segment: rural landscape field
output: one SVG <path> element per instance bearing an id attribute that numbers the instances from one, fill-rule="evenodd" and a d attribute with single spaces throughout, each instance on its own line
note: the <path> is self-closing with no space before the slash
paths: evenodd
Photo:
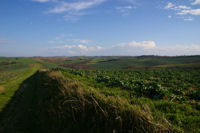
<path id="1" fill-rule="evenodd" d="M 0 0 L 0 133 L 200 133 L 200 0 Z"/>
<path id="2" fill-rule="evenodd" d="M 43 57 L 21 58 L 16 58 L 0 57 L 0 133 L 41 133 L 45 132 L 52 133 L 96 133 L 100 132 L 111 133 L 192 133 L 200 132 L 200 56 L 179 56 L 175 57 L 157 56 L 149 56 L 127 57 L 114 56 L 112 57 Z"/>

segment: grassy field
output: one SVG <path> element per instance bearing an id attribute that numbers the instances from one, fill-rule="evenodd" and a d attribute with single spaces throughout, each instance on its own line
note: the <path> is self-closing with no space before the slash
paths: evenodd
<path id="1" fill-rule="evenodd" d="M 5 72 L 0 72 L 0 88 L 1 86 L 0 95 L 0 111 L 2 111 L 2 108 L 6 105 L 17 90 L 24 80 L 31 76 L 31 75 L 39 69 L 38 65 L 32 65 L 34 66 L 30 66 L 30 68 L 25 68 L 18 70 L 13 70 Z"/>
<path id="2" fill-rule="evenodd" d="M 200 132 L 200 101 L 199 103 L 200 97 L 199 89 L 200 82 L 199 78 L 200 74 L 200 70 L 192 69 L 157 69 L 155 70 L 78 70 L 62 70 L 63 76 L 70 77 L 90 86 L 98 90 L 108 97 L 122 97 L 128 100 L 130 104 L 139 106 L 143 109 L 143 106 L 147 106 L 152 112 L 153 117 L 159 121 L 163 115 L 167 120 L 167 121 L 173 124 L 174 128 L 181 132 Z"/>
<path id="3" fill-rule="evenodd" d="M 189 64 L 196 63 L 194 64 L 200 66 L 200 56 L 182 57 L 156 57 L 152 56 L 154 57 L 149 56 L 151 57 L 126 57 L 116 58 L 116 57 L 112 59 L 108 59 L 103 61 L 98 61 L 95 63 L 90 65 L 94 67 L 94 68 L 101 69 L 118 69 L 135 68 L 141 68 L 150 67 L 154 67 L 170 66 L 183 66 L 187 64 Z"/>
<path id="4" fill-rule="evenodd" d="M 28 58 L 0 58 L 0 133 L 34 133 L 36 132 L 41 133 L 45 132 L 52 133 L 58 132 L 67 133 L 98 133 L 102 132 L 109 133 L 113 132 L 118 133 L 172 133 L 196 133 L 200 132 L 200 56 L 165 57 L 151 56 L 143 56 L 139 57 L 68 57 L 44 58 L 40 57 Z"/>
<path id="5" fill-rule="evenodd" d="M 62 57 L 50 58 L 41 58 L 43 57 L 34 58 L 32 58 L 36 60 L 47 67 L 54 68 L 60 66 L 58 67 L 63 67 L 79 69 L 131 69 L 150 68 L 164 68 L 168 67 L 172 68 L 179 67 L 190 67 L 188 68 L 195 67 L 200 67 L 200 56 L 185 56 L 171 57 L 153 56 L 149 56 L 129 57 L 114 57 L 110 56 L 112 57 L 70 57 L 66 58 Z"/>

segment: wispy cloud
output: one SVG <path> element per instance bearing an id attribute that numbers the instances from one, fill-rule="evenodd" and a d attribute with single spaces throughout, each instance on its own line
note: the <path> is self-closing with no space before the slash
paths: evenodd
<path id="1" fill-rule="evenodd" d="M 116 46 L 123 47 L 136 47 L 146 49 L 150 49 L 156 47 L 156 43 L 153 41 L 145 41 L 139 42 L 134 41 L 130 42 L 125 42 L 121 43 L 118 45 Z"/>
<path id="2" fill-rule="evenodd" d="M 179 11 L 185 9 L 190 9 L 192 8 L 185 5 L 176 5 L 170 2 L 166 4 L 168 5 L 165 6 L 165 9 L 175 10 Z"/>
<path id="3" fill-rule="evenodd" d="M 68 44 L 60 46 L 52 47 L 49 48 L 50 51 L 54 51 L 56 53 L 54 54 L 62 53 L 62 55 L 72 55 L 70 56 L 77 55 L 94 55 L 92 56 L 99 55 L 130 55 L 134 56 L 139 55 L 149 55 L 147 54 L 156 55 L 172 55 L 170 56 L 179 55 L 195 55 L 200 53 L 200 45 L 167 45 L 169 46 L 158 45 L 153 41 L 142 41 L 140 42 L 133 41 L 129 42 L 123 42 L 115 45 L 109 46 L 90 46 L 82 44 L 76 44 L 70 45 Z"/>
<path id="4" fill-rule="evenodd" d="M 46 13 L 65 14 L 63 16 L 63 18 L 64 20 L 69 21 L 75 22 L 75 21 L 79 20 L 79 17 L 88 14 L 85 11 L 88 9 L 92 8 L 101 4 L 108 0 L 77 0 L 69 2 L 70 1 L 64 0 L 31 0 L 35 2 L 46 3 L 52 3 L 53 7 L 45 12 Z"/>
<path id="5" fill-rule="evenodd" d="M 191 21 L 189 22 L 196 20 L 194 18 L 190 17 L 186 18 L 184 18 L 184 21 Z"/>
<path id="6" fill-rule="evenodd" d="M 179 15 L 179 16 L 181 15 L 186 17 L 180 17 L 183 18 L 184 21 L 192 21 L 196 20 L 191 16 L 196 16 L 200 15 L 200 9 L 195 9 L 192 7 L 184 5 L 177 5 L 173 3 L 169 2 L 168 2 L 166 6 L 165 5 L 164 9 L 175 11 L 175 15 Z M 194 5 L 193 2 L 192 5 Z"/>
<path id="7" fill-rule="evenodd" d="M 73 42 L 85 44 L 89 44 L 90 41 L 88 40 L 75 39 L 72 39 Z"/>
<path id="8" fill-rule="evenodd" d="M 176 14 L 180 15 L 200 15 L 200 9 L 190 9 L 188 10 L 182 10 Z"/>
<path id="9" fill-rule="evenodd" d="M 190 4 L 195 5 L 196 5 L 200 4 L 200 0 L 193 0 L 195 1 Z"/>
<path id="10" fill-rule="evenodd" d="M 117 11 L 118 10 L 131 9 L 132 9 L 135 7 L 128 5 L 130 6 L 124 6 L 116 7 Z"/>
<path id="11" fill-rule="evenodd" d="M 199 55 L 200 51 L 200 45 L 170 45 L 166 46 L 158 46 L 151 52 L 157 55 L 173 55 L 171 56 L 178 55 Z"/>
<path id="12" fill-rule="evenodd" d="M 65 44 L 66 43 L 71 39 L 72 35 L 73 34 L 61 34 L 55 37 L 51 40 L 48 41 L 49 44 L 55 44 L 53 45 L 58 44 Z"/>
<path id="13" fill-rule="evenodd" d="M 170 15 L 168 15 L 168 18 L 171 19 L 173 17 Z"/>
<path id="14" fill-rule="evenodd" d="M 131 10 L 134 9 L 135 9 L 135 7 L 131 5 L 127 5 L 129 6 L 120 6 L 116 7 L 116 11 L 117 10 L 121 13 L 122 13 L 123 16 L 125 16 L 129 15 Z"/>
<path id="15" fill-rule="evenodd" d="M 83 12 L 70 12 L 66 13 L 63 17 L 63 18 L 65 21 L 76 22 L 79 20 L 80 20 L 81 16 L 87 15 L 87 13 Z"/>
<path id="16" fill-rule="evenodd" d="M 33 0 L 31 1 L 43 3 L 48 2 L 51 0 Z"/>
<path id="17" fill-rule="evenodd" d="M 79 20 L 80 20 L 81 17 L 92 13 L 89 9 L 96 7 L 108 1 L 109 0 L 75 0 L 71 1 L 65 0 L 31 0 L 35 2 L 46 3 L 52 3 L 52 7 L 48 9 L 45 13 L 50 14 L 62 14 L 63 16 L 62 15 L 63 20 L 69 21 L 71 22 L 75 22 Z M 120 5 L 115 7 L 115 9 L 119 12 L 124 16 L 126 16 L 130 14 L 131 10 L 135 9 L 135 7 L 133 5 L 135 4 L 135 0 L 118 0 L 118 2 L 121 1 L 121 7 Z M 129 5 L 124 5 L 125 3 Z"/>
<path id="18" fill-rule="evenodd" d="M 96 6 L 106 1 L 104 0 L 90 0 L 86 1 L 82 1 L 68 2 L 61 1 L 63 2 L 61 2 L 52 9 L 47 12 L 52 13 L 61 13 L 68 12 L 72 13 L 73 12 L 77 12 L 90 8 L 94 6 Z"/>
<path id="19" fill-rule="evenodd" d="M 71 45 L 65 44 L 67 45 L 52 47 L 50 47 L 49 50 L 55 50 L 61 52 L 66 54 L 64 55 L 81 55 L 83 54 L 88 55 L 89 53 L 96 52 L 103 49 L 101 46 L 89 46 L 81 44 Z"/>
<path id="20" fill-rule="evenodd" d="M 64 44 L 62 45 L 73 44 L 71 45 L 79 44 L 88 45 L 92 42 L 89 40 L 83 39 L 71 38 L 73 37 L 72 34 L 61 34 L 57 36 L 53 39 L 48 41 L 48 43 L 53 45 L 57 45 Z"/>
<path id="21" fill-rule="evenodd" d="M 176 6 L 172 3 L 170 2 L 169 1 L 165 7 L 165 9 L 173 9 L 174 6 Z"/>

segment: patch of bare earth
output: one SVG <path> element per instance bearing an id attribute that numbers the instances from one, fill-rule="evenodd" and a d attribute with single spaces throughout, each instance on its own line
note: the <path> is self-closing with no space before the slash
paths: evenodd
<path id="1" fill-rule="evenodd" d="M 69 59 L 66 57 L 35 57 L 37 58 L 33 58 L 38 61 L 43 61 L 51 63 L 61 62 Z"/>
<path id="2" fill-rule="evenodd" d="M 75 63 L 73 63 L 61 65 L 60 66 L 71 68 L 76 69 L 92 69 L 92 67 L 87 65 L 89 62 L 89 60 L 87 61 Z"/>
<path id="3" fill-rule="evenodd" d="M 4 87 L 2 86 L 0 86 L 0 91 L 3 91 L 4 89 Z"/>

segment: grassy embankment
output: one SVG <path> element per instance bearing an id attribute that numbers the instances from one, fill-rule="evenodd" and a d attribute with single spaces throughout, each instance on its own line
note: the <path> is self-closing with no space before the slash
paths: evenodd
<path id="1" fill-rule="evenodd" d="M 28 66 L 30 67 L 23 67 L 19 69 L 8 70 L 1 72 L 0 73 L 0 105 L 0 111 L 2 111 L 2 109 L 9 101 L 14 94 L 18 89 L 24 80 L 31 76 L 33 74 L 38 70 L 39 66 L 35 64 L 31 65 Z"/>
<path id="2" fill-rule="evenodd" d="M 108 132 L 151 132 L 165 132 L 169 131 L 180 132 L 189 132 L 193 133 L 200 132 L 200 112 L 198 108 L 198 100 L 194 101 L 188 98 L 187 93 L 197 87 L 197 89 L 199 80 L 197 79 L 199 71 L 183 69 L 176 71 L 176 69 L 170 70 L 168 76 L 168 70 L 149 71 L 137 70 L 136 72 L 127 70 L 127 75 L 125 71 L 87 71 L 73 71 L 75 74 L 69 71 L 43 72 L 36 72 L 41 64 L 49 68 L 57 67 L 58 64 L 51 63 L 47 63 L 43 61 L 36 61 L 24 58 L 20 59 L 15 59 L 17 63 L 8 64 L 0 73 L 0 107 L 1 111 L 0 116 L 0 132 L 10 133 L 14 132 L 18 133 L 33 132 L 47 132 L 51 133 L 58 132 L 85 132 L 89 133 Z M 186 101 L 179 100 L 172 101 L 172 99 L 152 99 L 149 97 L 144 95 L 138 97 L 133 90 L 127 90 L 122 88 L 116 84 L 112 87 L 110 82 L 97 82 L 94 78 L 96 73 L 105 76 L 120 75 L 122 83 L 129 80 L 129 76 L 138 80 L 144 80 L 145 82 L 141 81 L 144 85 L 143 91 L 149 91 L 148 84 L 149 80 L 155 80 L 161 88 L 169 86 L 169 96 L 176 94 L 175 95 L 178 99 L 180 94 Z M 183 89 L 186 94 L 182 93 L 179 94 L 180 88 Z M 36 65 L 29 65 L 32 63 L 40 63 Z M 190 77 L 195 75 L 196 73 L 195 79 Z M 185 84 L 179 84 L 182 80 Z M 165 81 L 168 81 L 167 86 L 166 85 Z M 131 73 L 134 75 L 129 75 Z"/>
<path id="3" fill-rule="evenodd" d="M 82 83 L 97 89 L 98 91 L 102 93 L 107 97 L 112 97 L 116 98 L 120 97 L 125 99 L 132 105 L 136 105 L 142 108 L 148 108 L 152 114 L 153 118 L 158 121 L 162 120 L 162 117 L 169 121 L 177 131 L 188 133 L 187 132 L 193 133 L 200 132 L 200 105 L 197 99 L 196 102 L 192 99 L 196 97 L 187 97 L 194 87 L 198 89 L 199 84 L 198 75 L 199 71 L 192 70 L 188 69 L 178 69 L 167 70 L 159 69 L 154 71 L 146 70 L 142 70 L 130 71 L 126 70 L 122 71 L 117 70 L 113 71 L 104 71 L 106 70 L 98 71 L 77 71 L 65 70 L 61 72 L 67 77 L 78 81 Z M 153 80 L 156 80 L 156 84 L 162 84 L 161 88 L 166 84 L 170 87 L 166 88 L 164 92 L 170 96 L 164 97 L 166 96 L 154 99 L 153 95 L 159 95 L 160 91 L 154 92 L 156 90 L 148 89 L 152 87 L 147 84 L 143 84 L 139 89 L 144 90 L 144 94 L 142 94 L 142 91 L 137 92 L 135 89 L 123 89 L 112 80 L 113 77 L 118 78 L 126 79 L 124 82 L 122 79 L 122 83 L 125 82 L 126 83 L 130 77 L 135 78 L 134 80 L 139 81 L 142 83 L 149 82 L 152 77 L 158 76 Z M 112 77 L 103 82 L 98 82 L 96 79 L 97 74 L 104 75 L 105 77 L 109 76 Z M 148 95 L 144 95 L 147 90 Z M 190 78 L 194 76 L 196 78 Z M 116 84 L 112 84 L 113 81 Z M 180 92 L 178 91 L 181 87 Z M 133 87 L 136 85 L 135 83 Z M 151 92 L 149 95 L 149 91 Z M 176 79 L 179 78 L 179 80 Z M 181 83 L 184 82 L 184 84 Z"/>
<path id="4" fill-rule="evenodd" d="M 0 132 L 14 132 L 18 133 L 29 132 L 46 132 L 50 133 L 61 132 L 74 132 L 97 133 L 104 132 L 108 133 L 113 132 L 136 132 L 140 133 L 145 132 L 149 133 L 160 132 L 166 132 L 172 129 L 171 125 L 163 117 L 158 121 L 154 119 L 151 112 L 147 106 L 141 107 L 137 105 L 131 105 L 124 97 L 107 96 L 99 90 L 82 83 L 70 77 L 65 77 L 59 72 L 37 72 L 31 77 L 24 81 L 20 88 L 1 114 L 1 125 Z"/>

